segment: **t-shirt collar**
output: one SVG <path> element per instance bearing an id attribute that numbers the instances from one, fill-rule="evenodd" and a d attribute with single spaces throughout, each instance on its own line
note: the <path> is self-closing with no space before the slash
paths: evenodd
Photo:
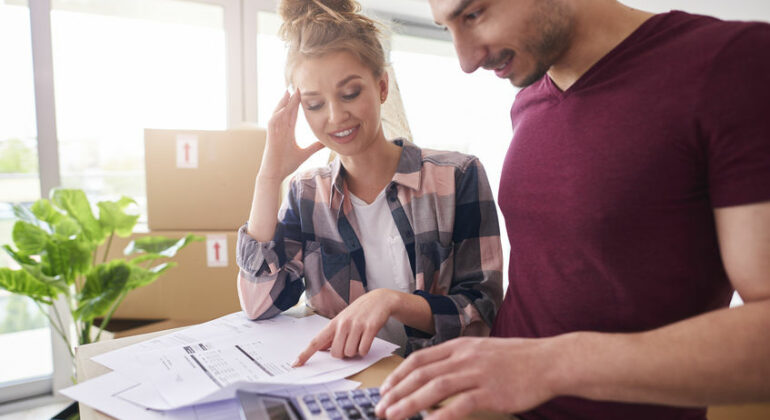
<path id="1" fill-rule="evenodd" d="M 397 168 L 391 181 L 415 190 L 419 190 L 421 183 L 421 172 L 422 152 L 419 147 L 401 138 L 393 140 L 393 143 L 402 148 L 401 154 Z M 338 155 L 333 161 L 331 165 L 331 181 L 332 185 L 331 192 L 332 196 L 336 192 L 342 194 L 344 193 L 344 174 L 345 172 Z M 333 201 L 331 196 L 330 198 L 330 203 Z"/>

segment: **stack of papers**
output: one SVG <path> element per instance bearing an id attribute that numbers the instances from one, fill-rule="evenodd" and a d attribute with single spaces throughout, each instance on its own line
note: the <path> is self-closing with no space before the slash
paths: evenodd
<path id="1" fill-rule="evenodd" d="M 282 315 L 268 320 L 250 321 L 241 311 L 212 321 L 96 356 L 92 360 L 113 370 L 113 372 L 60 391 L 64 395 L 118 418 L 144 419 L 167 418 L 230 418 L 238 416 L 238 405 L 234 397 L 237 389 L 291 396 L 315 392 L 342 391 L 356 388 L 360 384 L 342 379 L 364 369 L 392 353 L 398 346 L 376 338 L 367 356 L 353 359 L 335 359 L 327 352 L 318 352 L 302 367 L 292 368 L 290 364 L 329 321 L 317 315 L 297 318 Z"/>

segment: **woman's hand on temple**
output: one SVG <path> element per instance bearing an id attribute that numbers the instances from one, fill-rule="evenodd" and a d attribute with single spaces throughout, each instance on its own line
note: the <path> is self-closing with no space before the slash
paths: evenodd
<path id="1" fill-rule="evenodd" d="M 357 299 L 335 317 L 331 321 L 310 343 L 306 349 L 299 355 L 293 365 L 294 367 L 301 366 L 314 354 L 320 350 L 331 349 L 331 355 L 336 358 L 364 356 L 369 352 L 374 338 L 390 317 L 397 302 L 399 292 L 387 289 L 376 289 L 366 293 Z"/>
<path id="2" fill-rule="evenodd" d="M 293 96 L 287 91 L 277 106 L 268 123 L 266 145 L 259 173 L 259 177 L 281 181 L 292 173 L 313 154 L 324 147 L 320 142 L 316 142 L 306 148 L 302 148 L 297 145 L 295 134 L 296 124 L 301 95 L 297 89 Z"/>

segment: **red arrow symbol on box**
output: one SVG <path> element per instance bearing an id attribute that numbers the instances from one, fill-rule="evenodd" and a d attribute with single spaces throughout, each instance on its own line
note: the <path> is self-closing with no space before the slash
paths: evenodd
<path id="1" fill-rule="evenodd" d="M 213 246 L 215 250 L 215 260 L 218 261 L 220 260 L 220 255 L 219 251 L 221 246 L 218 242 L 213 245 Z"/>
<path id="2" fill-rule="evenodd" d="M 185 143 L 184 145 L 185 153 L 185 162 L 189 162 L 189 153 L 190 145 L 189 143 Z"/>

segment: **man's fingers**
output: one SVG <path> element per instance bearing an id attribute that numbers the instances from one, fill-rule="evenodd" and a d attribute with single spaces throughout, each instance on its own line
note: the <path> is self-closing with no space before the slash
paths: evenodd
<path id="1" fill-rule="evenodd" d="M 376 412 L 378 416 L 385 417 L 386 410 L 417 391 L 424 388 L 429 383 L 434 380 L 439 380 L 445 376 L 454 374 L 463 366 L 457 366 L 457 363 L 449 359 L 437 361 L 427 365 L 419 367 L 413 371 L 390 389 L 387 394 L 383 394 L 382 399 L 376 407 Z M 423 409 L 431 406 L 431 403 L 418 409 Z"/>
<path id="2" fill-rule="evenodd" d="M 469 390 L 476 386 L 470 375 L 460 372 L 460 373 L 445 375 L 440 375 L 432 379 L 425 385 L 403 397 L 385 410 L 385 417 L 397 419 L 408 418 L 422 410 L 433 406 L 452 396 Z M 475 403 L 468 412 L 476 410 Z"/>
<path id="3" fill-rule="evenodd" d="M 297 367 L 305 364 L 315 352 L 328 348 L 330 342 L 334 335 L 334 329 L 324 329 L 313 339 L 312 339 L 307 348 L 303 350 L 292 365 L 292 367 Z"/>
<path id="4" fill-rule="evenodd" d="M 473 412 L 484 408 L 481 401 L 485 397 L 482 390 L 478 389 L 473 389 L 458 396 L 439 409 L 431 413 L 426 420 L 457 420 L 465 418 Z"/>
<path id="5" fill-rule="evenodd" d="M 381 387 L 381 392 L 384 396 L 391 388 L 397 384 L 413 371 L 420 367 L 449 357 L 454 349 L 455 339 L 437 346 L 432 347 L 420 350 L 413 353 L 390 374 L 383 383 Z"/>

